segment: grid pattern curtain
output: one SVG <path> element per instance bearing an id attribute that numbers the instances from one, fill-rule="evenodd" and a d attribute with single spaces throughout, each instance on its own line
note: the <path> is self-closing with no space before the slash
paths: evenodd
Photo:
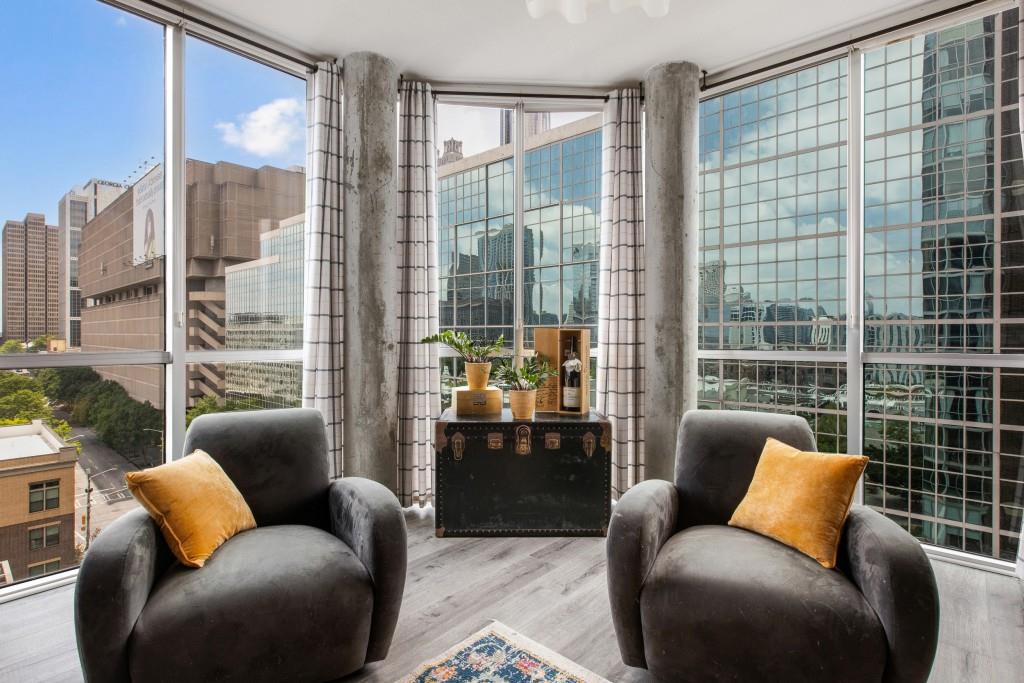
<path id="1" fill-rule="evenodd" d="M 609 418 L 613 429 L 613 463 L 612 484 L 613 494 L 616 498 L 644 478 L 644 232 L 642 182 L 641 95 L 639 89 L 623 89 L 609 93 L 603 116 L 603 145 L 597 387 L 597 408 Z"/>
<path id="2" fill-rule="evenodd" d="M 332 477 L 343 476 L 343 347 L 344 311 L 342 169 L 342 78 L 340 68 L 333 62 L 320 62 L 307 90 L 307 181 L 305 246 L 306 250 L 305 269 L 303 367 L 303 405 L 321 410 L 326 424 Z"/>
<path id="3" fill-rule="evenodd" d="M 1024 146 L 1024 33 L 1024 2 L 1017 0 L 1016 5 L 1018 13 L 1018 69 L 1017 80 L 1019 108 L 1018 112 L 1019 120 L 1019 128 L 1022 138 L 1022 146 Z M 1016 559 L 1016 574 L 1020 579 L 1024 579 L 1024 520 L 1022 524 L 1018 540 L 1018 547 Z"/>
<path id="4" fill-rule="evenodd" d="M 402 506 L 423 505 L 431 501 L 434 459 L 432 420 L 440 415 L 440 377 L 437 344 L 419 344 L 421 339 L 438 331 L 438 251 L 435 206 L 436 152 L 435 148 L 434 100 L 429 84 L 405 81 L 400 86 L 398 173 L 398 224 L 400 264 L 399 411 L 399 498 Z"/>

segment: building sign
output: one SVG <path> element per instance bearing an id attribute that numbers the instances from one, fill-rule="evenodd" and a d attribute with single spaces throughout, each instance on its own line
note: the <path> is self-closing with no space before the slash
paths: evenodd
<path id="1" fill-rule="evenodd" d="M 133 185 L 133 264 L 139 264 L 163 255 L 164 251 L 164 179 L 162 165 L 158 164 Z"/>

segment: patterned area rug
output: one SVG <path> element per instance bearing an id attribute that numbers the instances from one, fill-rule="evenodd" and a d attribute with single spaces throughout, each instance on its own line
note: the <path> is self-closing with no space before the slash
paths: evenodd
<path id="1" fill-rule="evenodd" d="M 577 665 L 573 662 L 497 622 L 486 627 L 439 656 L 422 664 L 412 673 L 395 683 L 609 683 L 607 680 Z"/>

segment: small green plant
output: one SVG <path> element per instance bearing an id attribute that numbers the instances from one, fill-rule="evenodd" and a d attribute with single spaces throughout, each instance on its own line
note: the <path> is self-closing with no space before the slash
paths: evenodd
<path id="1" fill-rule="evenodd" d="M 449 330 L 445 330 L 437 334 L 423 338 L 420 343 L 442 343 L 453 349 L 466 363 L 487 363 L 500 353 L 504 346 L 504 339 L 503 335 L 493 342 L 486 341 L 476 342 L 465 332 Z"/>
<path id="2" fill-rule="evenodd" d="M 504 361 L 497 367 L 495 375 L 500 382 L 508 385 L 512 391 L 527 391 L 536 389 L 548 378 L 557 374 L 546 361 L 540 361 L 535 357 L 528 357 L 523 360 L 522 366 L 517 369 L 511 360 Z"/>

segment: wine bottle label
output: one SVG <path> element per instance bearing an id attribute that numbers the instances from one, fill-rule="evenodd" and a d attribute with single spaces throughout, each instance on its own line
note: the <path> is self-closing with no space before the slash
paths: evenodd
<path id="1" fill-rule="evenodd" d="M 567 408 L 577 408 L 580 406 L 579 397 L 579 388 L 575 387 L 563 387 L 563 405 Z"/>

